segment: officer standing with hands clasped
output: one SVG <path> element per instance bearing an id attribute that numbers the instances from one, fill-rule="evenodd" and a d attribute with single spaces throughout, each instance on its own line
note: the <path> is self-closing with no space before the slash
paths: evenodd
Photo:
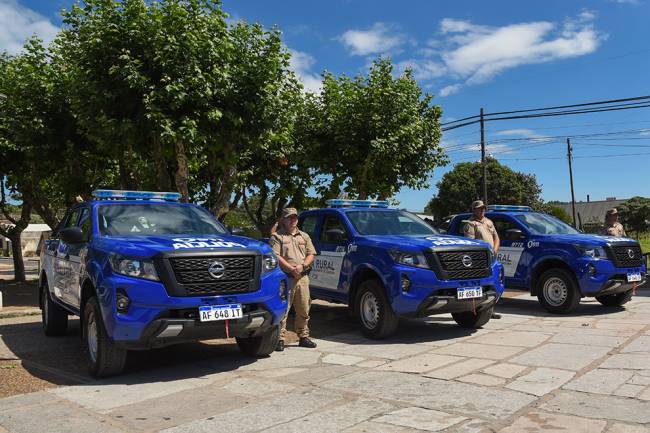
<path id="1" fill-rule="evenodd" d="M 276 233 L 272 234 L 269 242 L 279 261 L 280 267 L 289 276 L 289 307 L 281 323 L 280 336 L 276 351 L 283 351 L 287 320 L 288 310 L 293 306 L 295 313 L 294 327 L 299 339 L 299 347 L 315 348 L 317 344 L 309 338 L 308 320 L 311 301 L 309 289 L 309 279 L 308 274 L 316 254 L 313 244 L 308 234 L 298 229 L 298 217 L 296 208 L 284 208 Z"/>
<path id="2" fill-rule="evenodd" d="M 605 235 L 617 237 L 627 237 L 623 226 L 618 220 L 618 212 L 616 208 L 613 208 L 606 211 L 605 224 L 603 231 L 604 236 Z"/>
<path id="3" fill-rule="evenodd" d="M 490 244 L 495 255 L 498 251 L 500 246 L 500 240 L 493 222 L 485 216 L 486 206 L 482 200 L 477 200 L 472 203 L 472 216 L 465 224 L 463 228 L 464 233 L 464 237 L 482 240 Z M 492 318 L 498 319 L 502 316 L 493 312 Z"/>

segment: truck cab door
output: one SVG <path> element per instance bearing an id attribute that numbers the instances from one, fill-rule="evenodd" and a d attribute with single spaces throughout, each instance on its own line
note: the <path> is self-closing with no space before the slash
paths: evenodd
<path id="1" fill-rule="evenodd" d="M 85 260 L 92 231 L 91 227 L 91 214 L 89 206 L 81 209 L 77 225 L 82 230 L 83 236 L 83 242 L 79 244 L 69 245 L 68 250 L 68 258 L 71 275 L 70 280 L 69 304 L 78 308 L 80 307 L 81 289 L 82 278 L 85 273 Z"/>
<path id="2" fill-rule="evenodd" d="M 340 215 L 333 213 L 329 213 L 324 216 L 318 235 L 318 254 L 314 262 L 312 272 L 310 275 L 310 285 L 316 289 L 341 294 L 345 293 L 344 287 L 340 283 L 341 271 L 346 253 L 351 240 L 351 234 Z"/>
<path id="3" fill-rule="evenodd" d="M 526 251 L 526 247 L 528 240 L 528 235 L 522 226 L 509 216 L 505 215 L 492 215 L 488 216 L 493 222 L 499 236 L 501 246 L 497 254 L 498 259 L 504 267 L 507 287 L 516 286 L 523 286 L 526 274 L 526 268 L 525 263 L 527 262 Z"/>
<path id="4" fill-rule="evenodd" d="M 73 289 L 72 268 L 70 258 L 70 251 L 71 245 L 63 241 L 59 236 L 58 242 L 53 260 L 54 268 L 54 280 L 53 285 L 56 298 L 67 304 L 72 305 L 73 296 L 71 292 Z M 76 226 L 81 212 L 81 208 L 77 208 L 70 211 L 66 219 L 64 224 L 60 226 L 59 230 Z"/>

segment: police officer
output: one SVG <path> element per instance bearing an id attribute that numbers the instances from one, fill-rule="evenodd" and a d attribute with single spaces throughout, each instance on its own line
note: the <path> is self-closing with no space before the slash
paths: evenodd
<path id="1" fill-rule="evenodd" d="M 486 207 L 482 200 L 477 200 L 472 203 L 472 216 L 465 224 L 463 229 L 465 237 L 482 240 L 489 243 L 496 254 L 500 246 L 500 240 L 498 234 L 492 221 L 485 216 Z"/>
<path id="2" fill-rule="evenodd" d="M 309 338 L 308 320 L 311 301 L 309 287 L 308 271 L 315 257 L 316 251 L 308 234 L 299 230 L 297 226 L 298 222 L 297 212 L 295 208 L 285 208 L 282 213 L 282 217 L 277 231 L 271 235 L 270 244 L 279 261 L 280 267 L 289 277 L 289 309 L 293 306 L 295 313 L 294 327 L 299 339 L 299 346 L 309 348 L 315 348 L 317 344 Z M 283 351 L 288 310 L 281 322 L 280 339 L 275 351 Z"/>
<path id="3" fill-rule="evenodd" d="M 623 226 L 618 220 L 618 212 L 616 208 L 612 208 L 606 212 L 605 223 L 603 233 L 605 235 L 617 237 L 627 237 Z"/>

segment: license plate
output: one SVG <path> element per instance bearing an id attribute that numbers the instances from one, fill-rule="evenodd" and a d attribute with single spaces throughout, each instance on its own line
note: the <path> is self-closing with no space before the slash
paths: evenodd
<path id="1" fill-rule="evenodd" d="M 483 294 L 482 291 L 482 287 L 469 287 L 465 288 L 458 288 L 457 291 L 457 298 L 460 299 L 464 299 L 481 298 Z"/>
<path id="2" fill-rule="evenodd" d="M 642 280 L 640 272 L 628 272 L 627 275 L 627 281 L 630 282 L 638 282 Z"/>
<path id="3" fill-rule="evenodd" d="M 199 307 L 199 316 L 201 322 L 214 321 L 238 319 L 243 317 L 243 312 L 241 304 L 228 304 L 230 305 L 204 306 Z"/>

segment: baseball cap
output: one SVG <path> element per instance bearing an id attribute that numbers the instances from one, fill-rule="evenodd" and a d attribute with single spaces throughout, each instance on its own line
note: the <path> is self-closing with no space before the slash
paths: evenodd
<path id="1" fill-rule="evenodd" d="M 473 202 L 472 203 L 472 207 L 471 205 L 472 210 L 475 209 L 483 207 L 485 207 L 485 205 L 483 201 L 481 200 L 477 200 Z"/>
<path id="2" fill-rule="evenodd" d="M 293 215 L 298 215 L 296 208 L 291 207 L 289 208 L 284 208 L 282 212 L 282 218 L 287 218 Z"/>
<path id="3" fill-rule="evenodd" d="M 606 215 L 613 215 L 618 214 L 618 212 L 616 208 L 612 208 L 612 209 L 607 210 Z"/>

